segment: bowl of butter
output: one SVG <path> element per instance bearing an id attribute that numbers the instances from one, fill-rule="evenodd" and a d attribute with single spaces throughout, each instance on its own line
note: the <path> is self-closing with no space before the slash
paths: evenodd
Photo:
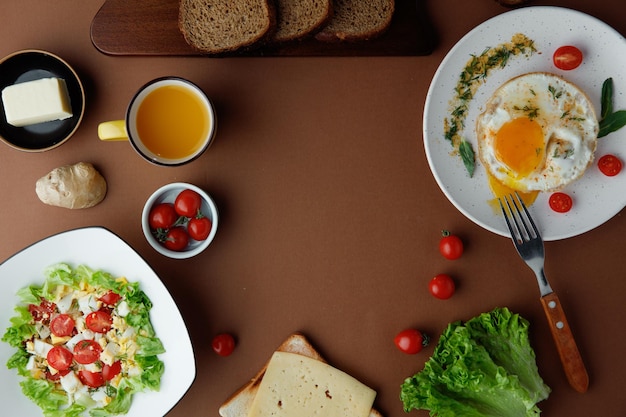
<path id="1" fill-rule="evenodd" d="M 29 152 L 39 152 L 56 148 L 65 142 L 74 134 L 83 118 L 85 105 L 84 88 L 76 72 L 67 62 L 55 54 L 40 50 L 31 49 L 14 52 L 0 60 L 0 140 L 14 149 Z"/>

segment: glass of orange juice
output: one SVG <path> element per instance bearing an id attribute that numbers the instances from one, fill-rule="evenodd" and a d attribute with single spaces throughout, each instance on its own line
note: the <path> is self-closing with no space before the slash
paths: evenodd
<path id="1" fill-rule="evenodd" d="M 134 149 L 145 159 L 154 164 L 166 166 L 178 166 L 192 161 L 200 156 L 212 143 L 216 129 L 216 117 L 212 103 L 203 91 L 195 84 L 185 79 L 177 77 L 163 77 L 151 81 L 139 89 L 129 103 L 125 119 L 100 123 L 98 127 L 98 135 L 101 140 L 110 141 L 129 140 Z"/>

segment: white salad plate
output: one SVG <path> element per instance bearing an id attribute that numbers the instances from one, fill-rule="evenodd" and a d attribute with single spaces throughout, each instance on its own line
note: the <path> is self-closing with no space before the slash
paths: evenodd
<path id="1" fill-rule="evenodd" d="M 44 280 L 43 272 L 46 267 L 62 262 L 72 266 L 85 265 L 95 270 L 103 270 L 118 276 L 124 276 L 131 282 L 137 282 L 153 303 L 150 318 L 157 335 L 167 351 L 159 356 L 165 367 L 159 392 L 147 391 L 134 394 L 128 417 L 163 416 L 180 400 L 190 387 L 196 375 L 195 360 L 189 334 L 178 308 L 167 289 L 153 270 L 136 251 L 117 235 L 102 227 L 86 227 L 56 234 L 27 247 L 0 264 L 0 284 L 3 289 L 0 293 L 0 330 L 3 335 L 14 312 L 14 308 L 19 301 L 15 294 L 20 288 L 33 284 L 41 284 Z M 5 342 L 0 342 L 0 378 L 1 383 L 0 401 L 3 405 L 3 416 L 42 416 L 41 409 L 22 394 L 19 383 L 22 379 L 14 369 L 8 370 L 5 363 L 15 350 Z"/>
<path id="2" fill-rule="evenodd" d="M 486 229 L 503 236 L 510 236 L 500 209 L 488 203 L 495 199 L 489 187 L 486 170 L 478 158 L 476 138 L 474 128 L 477 117 L 484 109 L 485 103 L 498 87 L 511 78 L 530 72 L 547 72 L 559 75 L 579 86 L 591 100 L 599 117 L 602 84 L 608 78 L 614 78 L 614 111 L 626 108 L 626 41 L 622 35 L 595 17 L 570 9 L 548 6 L 535 6 L 509 11 L 488 20 L 465 35 L 448 53 L 437 70 L 430 85 L 425 104 L 423 127 L 425 150 L 430 168 L 440 188 L 455 207 L 471 220 Z M 552 211 L 548 204 L 549 193 L 540 193 L 530 210 L 546 241 L 557 240 L 575 236 L 593 229 L 610 219 L 626 206 L 626 171 L 612 177 L 604 176 L 593 162 L 581 178 L 564 189 L 574 200 L 574 206 L 568 213 L 560 214 Z M 518 32 L 533 40 L 537 52 L 527 57 L 522 55 L 512 56 L 505 67 L 493 70 L 479 87 L 470 104 L 462 137 L 472 144 L 476 157 L 476 168 L 473 177 L 469 176 L 459 156 L 453 153 L 452 145 L 444 136 L 444 120 L 450 116 L 455 87 L 464 68 L 472 55 L 480 55 L 485 49 L 507 43 Z M 626 127 L 599 139 L 595 160 L 607 153 L 615 154 L 626 164 Z M 583 62 L 578 68 L 568 71 L 559 70 L 552 63 L 553 52 L 562 45 L 576 45 L 583 53 Z"/>

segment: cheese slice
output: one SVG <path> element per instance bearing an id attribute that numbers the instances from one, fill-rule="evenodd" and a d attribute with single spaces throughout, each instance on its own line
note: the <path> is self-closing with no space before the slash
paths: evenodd
<path id="1" fill-rule="evenodd" d="M 278 351 L 274 353 L 269 363 L 247 417 L 262 417 L 266 416 L 287 417 L 364 417 L 369 416 L 374 400 L 376 392 L 349 375 L 323 362 L 298 354 Z"/>
<path id="2" fill-rule="evenodd" d="M 63 79 L 51 77 L 15 84 L 2 89 L 2 100 L 7 123 L 19 127 L 56 120 L 63 120 L 73 116 L 66 84 Z"/>

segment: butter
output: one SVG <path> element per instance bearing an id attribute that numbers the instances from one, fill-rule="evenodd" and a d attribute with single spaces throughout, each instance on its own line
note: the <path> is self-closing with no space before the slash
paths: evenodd
<path id="1" fill-rule="evenodd" d="M 2 101 L 7 122 L 14 126 L 19 127 L 56 120 L 63 120 L 71 117 L 72 113 L 69 96 L 65 80 L 57 78 L 47 78 L 15 84 L 2 89 Z"/>
<path id="2" fill-rule="evenodd" d="M 349 375 L 323 362 L 298 354 L 283 352 L 275 352 L 270 361 L 249 411 L 248 417 L 272 416 L 277 417 L 367 417 L 370 413 L 376 392 Z"/>

